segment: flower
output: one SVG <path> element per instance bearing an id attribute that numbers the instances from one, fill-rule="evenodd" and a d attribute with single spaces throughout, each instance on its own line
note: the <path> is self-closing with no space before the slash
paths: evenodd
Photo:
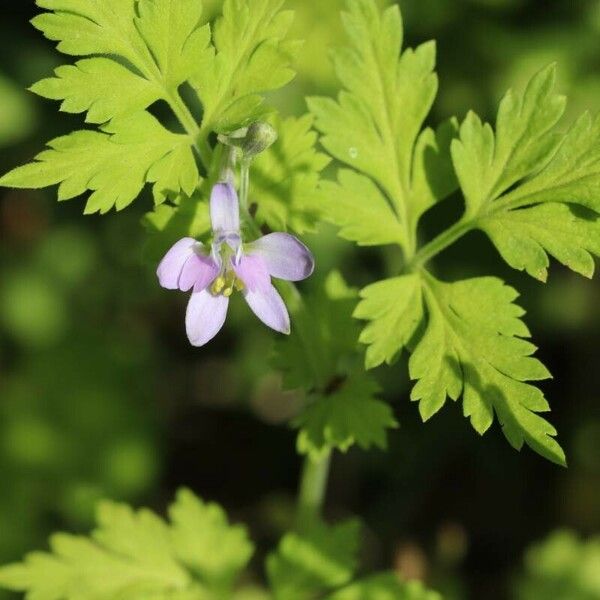
<path id="1" fill-rule="evenodd" d="M 271 282 L 271 277 L 291 281 L 300 281 L 310 276 L 314 269 L 314 259 L 309 249 L 294 236 L 284 233 L 271 233 L 251 243 L 243 243 L 240 228 L 239 201 L 234 187 L 229 183 L 218 183 L 212 190 L 210 209 L 213 234 L 211 249 L 192 238 L 187 237 L 180 240 L 166 253 L 156 272 L 161 286 L 167 289 L 186 291 L 193 290 L 187 309 L 186 320 L 187 335 L 192 345 L 200 348 L 214 338 L 221 329 L 226 319 L 230 298 L 235 291 L 240 291 L 251 309 L 260 320 L 273 329 L 284 334 L 290 334 L 290 321 L 287 309 L 281 297 Z"/>

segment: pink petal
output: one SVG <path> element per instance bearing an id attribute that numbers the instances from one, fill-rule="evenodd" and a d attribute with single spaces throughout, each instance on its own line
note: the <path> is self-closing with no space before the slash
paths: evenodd
<path id="1" fill-rule="evenodd" d="M 193 293 L 188 304 L 186 319 L 186 327 L 188 338 L 191 344 L 196 347 L 203 346 L 214 338 L 222 328 L 226 319 L 229 302 L 229 298 L 222 295 L 213 296 L 208 290 L 203 290 L 198 292 Z"/>
<path id="2" fill-rule="evenodd" d="M 273 277 L 290 281 L 299 281 L 307 278 L 313 273 L 315 265 L 312 253 L 305 245 L 292 235 L 285 233 L 271 233 L 248 245 L 248 255 L 261 257 L 269 273 Z"/>
<path id="3" fill-rule="evenodd" d="M 211 196 L 210 205 L 212 228 L 214 232 L 229 233 L 239 233 L 240 228 L 239 203 L 237 194 L 233 186 L 229 183 L 218 183 L 213 188 Z"/>
<path id="4" fill-rule="evenodd" d="M 238 278 L 244 283 L 245 287 L 251 291 L 262 289 L 268 289 L 271 285 L 271 279 L 265 263 L 257 256 L 249 256 L 243 255 L 238 263 L 232 262 L 233 268 Z"/>
<path id="5" fill-rule="evenodd" d="M 194 249 L 198 242 L 192 238 L 183 238 L 175 244 L 166 254 L 159 265 L 157 271 L 159 282 L 162 287 L 173 290 L 179 288 L 179 280 L 183 269 L 187 261 L 194 252 Z"/>
<path id="6" fill-rule="evenodd" d="M 289 315 L 286 307 L 280 295 L 274 287 L 271 285 L 265 289 L 260 288 L 253 291 L 248 288 L 244 293 L 244 297 L 250 308 L 259 319 L 269 327 L 281 333 L 289 334 L 291 328 Z"/>
<path id="7" fill-rule="evenodd" d="M 179 280 L 179 289 L 186 292 L 194 288 L 194 291 L 200 291 L 206 288 L 212 283 L 219 273 L 220 269 L 212 257 L 202 255 L 197 252 L 193 252 L 186 262 L 182 270 Z"/>

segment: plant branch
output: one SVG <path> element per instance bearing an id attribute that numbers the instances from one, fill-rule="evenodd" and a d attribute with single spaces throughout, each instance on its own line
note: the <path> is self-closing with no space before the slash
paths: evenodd
<path id="1" fill-rule="evenodd" d="M 441 252 L 453 244 L 471 230 L 475 227 L 475 221 L 471 219 L 467 220 L 462 219 L 451 227 L 439 235 L 434 239 L 419 250 L 412 260 L 408 262 L 405 270 L 409 272 L 417 270 L 422 267 Z"/>

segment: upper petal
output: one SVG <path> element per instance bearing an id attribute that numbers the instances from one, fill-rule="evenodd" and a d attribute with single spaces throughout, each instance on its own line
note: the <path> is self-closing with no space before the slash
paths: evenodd
<path id="1" fill-rule="evenodd" d="M 212 227 L 214 232 L 239 232 L 240 227 L 239 204 L 238 196 L 232 184 L 228 183 L 218 183 L 213 187 L 211 196 L 210 207 Z"/>
<path id="2" fill-rule="evenodd" d="M 193 288 L 196 291 L 201 291 L 210 285 L 218 275 L 220 270 L 219 266 L 212 257 L 201 254 L 194 250 L 187 260 L 182 270 L 179 280 L 179 288 L 183 291 L 188 291 Z"/>
<path id="3" fill-rule="evenodd" d="M 232 260 L 232 266 L 237 276 L 244 284 L 246 288 L 252 291 L 259 289 L 268 289 L 271 285 L 271 279 L 266 265 L 260 257 L 256 256 L 242 255 L 238 262 Z"/>
<path id="4" fill-rule="evenodd" d="M 290 281 L 299 281 L 307 278 L 313 273 L 315 265 L 314 258 L 310 250 L 294 236 L 286 233 L 271 233 L 248 245 L 248 254 L 260 257 L 273 277 Z"/>
<path id="5" fill-rule="evenodd" d="M 192 238 L 183 238 L 171 247 L 160 263 L 157 269 L 157 275 L 161 286 L 167 289 L 178 289 L 180 276 L 187 261 L 194 253 L 194 249 L 198 242 Z"/>
<path id="6" fill-rule="evenodd" d="M 289 334 L 291 328 L 289 315 L 286 307 L 280 295 L 271 284 L 267 289 L 245 290 L 244 297 L 254 314 L 264 323 L 271 328 L 277 331 L 285 334 Z"/>
<path id="7" fill-rule="evenodd" d="M 186 329 L 189 341 L 194 346 L 199 347 L 204 345 L 213 339 L 222 328 L 226 318 L 229 303 L 229 299 L 223 295 L 213 296 L 207 289 L 202 291 L 193 293 L 188 304 L 186 316 Z"/>

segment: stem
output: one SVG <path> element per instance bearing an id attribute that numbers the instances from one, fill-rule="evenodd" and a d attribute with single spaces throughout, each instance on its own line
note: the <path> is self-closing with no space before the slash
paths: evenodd
<path id="1" fill-rule="evenodd" d="M 450 246 L 467 233 L 474 227 L 474 221 L 470 220 L 466 221 L 462 219 L 447 230 L 442 233 L 422 248 L 407 265 L 406 271 L 413 271 L 422 267 L 438 254 Z"/>
<path id="2" fill-rule="evenodd" d="M 200 136 L 200 129 L 194 117 L 178 92 L 176 91 L 168 95 L 166 99 L 174 113 L 188 135 L 192 138 L 195 147 L 206 171 L 208 172 L 210 168 L 212 160 L 212 150 L 206 138 Z"/>
<path id="3" fill-rule="evenodd" d="M 243 212 L 248 213 L 249 209 L 248 202 L 249 189 L 250 173 L 250 161 L 243 158 L 241 162 L 240 177 L 240 205 Z"/>
<path id="4" fill-rule="evenodd" d="M 298 496 L 297 512 L 296 517 L 296 528 L 300 530 L 320 516 L 321 511 L 324 503 L 331 459 L 331 453 L 329 450 L 326 455 L 316 460 L 308 456 L 304 460 L 304 462 Z"/>

